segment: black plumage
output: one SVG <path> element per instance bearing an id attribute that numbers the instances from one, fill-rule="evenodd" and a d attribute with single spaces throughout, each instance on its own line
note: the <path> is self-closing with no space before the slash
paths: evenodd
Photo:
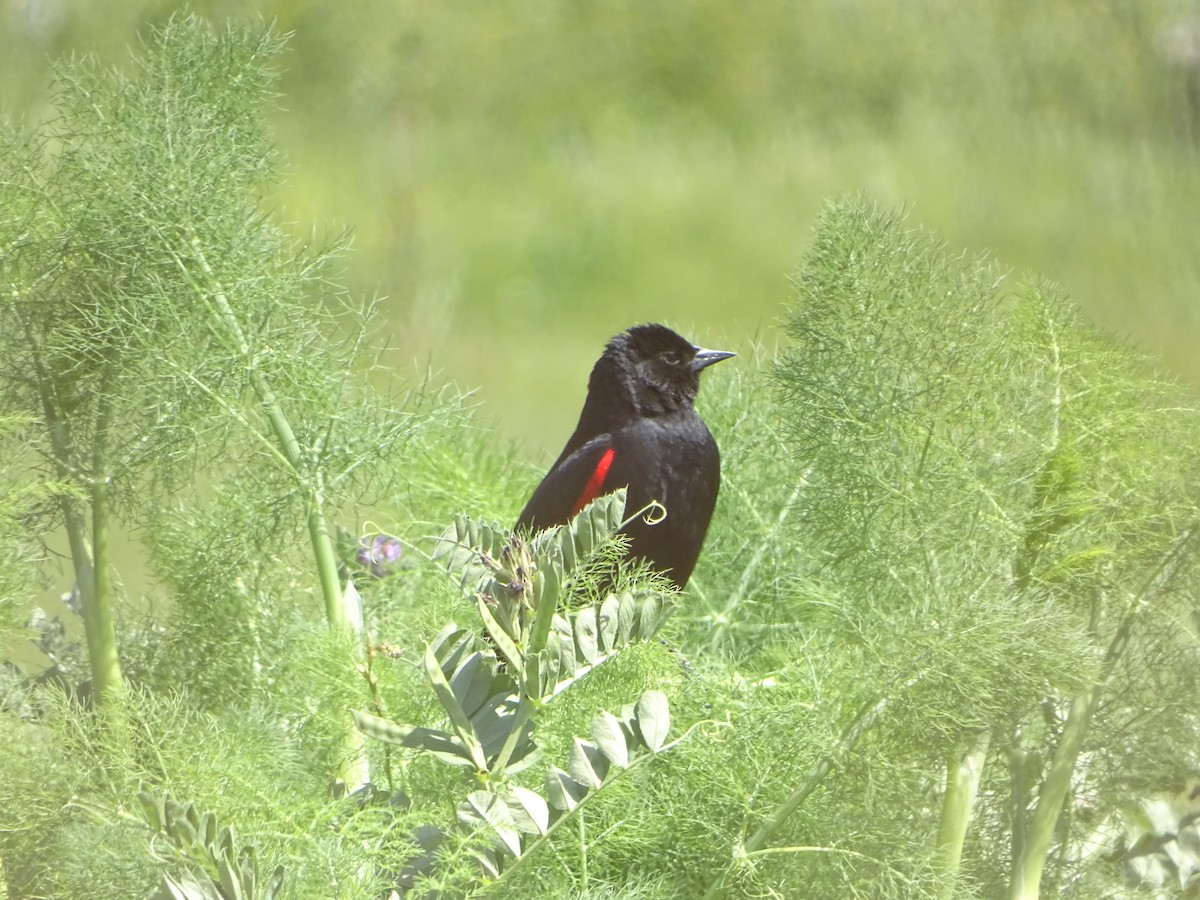
<path id="1" fill-rule="evenodd" d="M 646 561 L 682 588 L 691 576 L 705 538 L 720 486 L 720 458 L 716 442 L 694 407 L 701 371 L 735 353 L 700 349 L 664 325 L 638 325 L 612 338 L 592 371 L 584 406 L 574 433 L 521 512 L 516 527 L 533 531 L 565 523 L 594 498 L 626 486 L 626 518 L 656 500 L 665 511 L 636 517 L 621 529 L 630 537 L 629 556 Z"/>

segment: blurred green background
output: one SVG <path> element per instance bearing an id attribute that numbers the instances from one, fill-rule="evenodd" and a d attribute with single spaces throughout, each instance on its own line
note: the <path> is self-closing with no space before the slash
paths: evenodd
<path id="1" fill-rule="evenodd" d="M 194 0 L 188 8 L 209 19 L 255 14 L 293 33 L 273 119 L 288 174 L 271 199 L 299 236 L 346 226 L 356 235 L 344 277 L 355 293 L 384 294 L 390 364 L 407 380 L 429 368 L 478 393 L 485 412 L 537 462 L 548 461 L 572 427 L 591 364 L 609 335 L 634 322 L 665 319 L 704 344 L 744 350 L 755 336 L 774 341 L 775 321 L 790 294 L 787 278 L 824 200 L 859 189 L 941 232 L 951 246 L 988 250 L 1016 270 L 1036 270 L 1061 284 L 1093 321 L 1159 356 L 1186 381 L 1200 383 L 1196 344 L 1200 326 L 1200 169 L 1200 8 L 1195 3 L 1104 0 L 811 0 L 795 2 L 520 0 L 498 3 L 363 0 L 355 3 Z M 94 52 L 108 61 L 124 60 L 144 23 L 161 21 L 182 4 L 141 0 L 0 0 L 0 104 L 7 114 L 38 123 L 50 115 L 50 61 L 67 53 Z"/>

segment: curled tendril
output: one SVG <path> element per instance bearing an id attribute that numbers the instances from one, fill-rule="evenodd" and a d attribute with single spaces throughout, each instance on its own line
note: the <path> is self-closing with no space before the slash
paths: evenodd
<path id="1" fill-rule="evenodd" d="M 644 506 L 625 519 L 621 524 L 622 528 L 636 519 L 640 518 L 648 525 L 656 525 L 665 520 L 668 514 L 665 506 L 660 502 L 656 500 L 652 500 Z"/>

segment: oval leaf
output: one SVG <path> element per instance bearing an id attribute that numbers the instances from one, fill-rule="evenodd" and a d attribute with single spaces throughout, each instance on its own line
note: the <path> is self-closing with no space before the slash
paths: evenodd
<path id="1" fill-rule="evenodd" d="M 366 735 L 386 742 L 436 753 L 442 758 L 460 765 L 475 765 L 474 757 L 470 750 L 453 735 L 439 730 L 396 723 L 355 709 L 352 713 L 357 728 Z"/>
<path id="2" fill-rule="evenodd" d="M 519 669 L 524 665 L 524 656 L 518 648 L 511 633 L 516 630 L 516 625 L 505 626 L 489 607 L 485 594 L 480 592 L 475 594 L 476 606 L 484 625 L 485 630 L 499 652 L 509 663 Z"/>
<path id="3" fill-rule="evenodd" d="M 451 621 L 430 643 L 429 646 L 438 662 L 444 675 L 448 679 L 461 664 L 463 660 L 470 651 L 474 642 L 474 635 L 466 629 L 461 628 Z"/>
<path id="4" fill-rule="evenodd" d="M 519 830 L 531 834 L 545 834 L 549 826 L 549 808 L 545 799 L 532 790 L 515 785 L 506 800 L 513 822 Z"/>
<path id="5" fill-rule="evenodd" d="M 552 808 L 566 812 L 573 811 L 587 794 L 588 788 L 572 779 L 566 772 L 556 767 L 551 767 L 545 778 L 549 803 Z"/>
<path id="6" fill-rule="evenodd" d="M 556 606 L 561 592 L 564 571 L 557 559 L 550 558 L 545 560 L 539 559 L 537 575 L 541 577 L 535 579 L 535 608 L 545 603 Z"/>
<path id="7" fill-rule="evenodd" d="M 591 726 L 591 735 L 596 744 L 612 764 L 623 769 L 628 767 L 629 763 L 628 745 L 619 720 L 609 712 L 603 711 L 593 719 Z"/>
<path id="8" fill-rule="evenodd" d="M 507 806 L 497 795 L 488 791 L 474 791 L 458 806 L 457 813 L 459 821 L 469 826 L 486 825 L 498 841 L 498 847 L 508 851 L 512 856 L 519 856 L 521 851 L 520 837 Z"/>
<path id="9" fill-rule="evenodd" d="M 599 787 L 603 782 L 609 767 L 608 759 L 601 753 L 596 745 L 576 737 L 573 741 L 569 754 L 567 772 L 573 780 L 589 788 Z"/>
<path id="10" fill-rule="evenodd" d="M 450 680 L 451 690 L 467 716 L 473 716 L 488 698 L 496 692 L 493 686 L 495 674 L 491 659 L 478 652 L 474 652 L 457 668 Z"/>
<path id="11" fill-rule="evenodd" d="M 667 696 L 660 691 L 652 690 L 642 695 L 636 705 L 636 721 L 643 741 L 651 752 L 657 752 L 665 743 L 670 727 L 670 716 Z"/>
<path id="12" fill-rule="evenodd" d="M 164 829 L 165 817 L 165 799 L 161 796 L 155 796 L 148 792 L 143 791 L 136 795 L 148 823 L 154 831 L 160 831 Z"/>
<path id="13" fill-rule="evenodd" d="M 665 618 L 666 606 L 660 594 L 649 594 L 642 598 L 638 604 L 637 615 L 636 637 L 640 640 L 648 640 L 655 634 Z"/>
<path id="14" fill-rule="evenodd" d="M 461 742 L 472 753 L 472 760 L 480 771 L 486 771 L 486 764 L 481 747 L 474 735 L 469 717 L 456 699 L 440 663 L 435 654 L 434 648 L 431 644 L 426 649 L 424 657 L 426 674 L 440 702 L 447 713 L 454 731 Z"/>
<path id="15" fill-rule="evenodd" d="M 598 615 L 598 640 L 601 651 L 606 653 L 612 651 L 616 645 L 618 625 L 619 602 L 614 595 L 609 594 L 601 604 Z"/>
<path id="16" fill-rule="evenodd" d="M 618 618 L 616 644 L 623 645 L 628 643 L 634 630 L 637 617 L 636 600 L 631 594 L 625 593 L 618 600 Z"/>
<path id="17" fill-rule="evenodd" d="M 574 618 L 574 633 L 575 643 L 580 655 L 589 664 L 594 663 L 598 654 L 598 638 L 597 633 L 596 610 L 591 607 L 585 607 L 577 612 Z"/>

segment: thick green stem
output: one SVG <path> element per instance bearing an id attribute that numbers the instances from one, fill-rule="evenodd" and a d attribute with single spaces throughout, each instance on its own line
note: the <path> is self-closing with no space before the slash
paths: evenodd
<path id="1" fill-rule="evenodd" d="M 310 538 L 321 586 L 327 620 L 332 626 L 351 628 L 356 631 L 362 631 L 362 620 L 360 611 L 351 605 L 352 599 L 343 593 L 338 575 L 336 550 L 324 511 L 324 495 L 320 485 L 320 473 L 315 473 L 317 482 L 309 496 L 307 522 Z"/>
<path id="2" fill-rule="evenodd" d="M 986 760 L 990 738 L 989 731 L 980 731 L 966 751 L 950 759 L 947 768 L 947 782 L 933 863 L 940 882 L 939 896 L 947 899 L 953 896 L 961 862 L 962 851 L 983 768 Z"/>
<path id="3" fill-rule="evenodd" d="M 59 498 L 69 545 L 85 630 L 95 703 L 99 706 L 121 695 L 123 683 L 108 587 L 108 499 L 105 472 L 109 401 L 104 399 L 99 410 L 89 483 L 93 520 L 89 529 L 85 507 L 76 495 L 64 494 Z M 79 482 L 83 472 L 73 452 L 69 427 L 56 393 L 53 374 L 43 363 L 37 338 L 27 326 L 26 332 L 35 350 L 33 358 L 45 424 L 49 438 L 56 475 L 63 482 Z"/>
<path id="4" fill-rule="evenodd" d="M 1040 883 L 1049 850 L 1053 842 L 1056 824 L 1071 784 L 1074 770 L 1083 742 L 1086 736 L 1099 694 L 1099 686 L 1093 686 L 1075 695 L 1062 734 L 1040 792 L 1033 818 L 1027 829 L 1021 855 L 1016 861 L 1009 893 L 1010 900 L 1037 900 L 1040 892 Z"/>
<path id="5" fill-rule="evenodd" d="M 1010 858 L 1014 860 L 1020 859 L 1024 853 L 1027 811 L 1029 807 L 1030 781 L 1028 772 L 1029 764 L 1029 754 L 1020 747 L 1021 731 L 1017 730 L 1010 755 L 1009 764 L 1011 798 L 1010 803 L 1011 835 Z"/>
<path id="6" fill-rule="evenodd" d="M 103 705 L 119 698 L 123 688 L 122 674 L 117 649 L 115 629 L 111 605 L 111 594 L 109 542 L 109 507 L 107 461 L 107 440 L 110 399 L 102 395 L 93 447 L 91 498 L 92 526 L 91 568 L 93 577 L 91 599 L 81 598 L 93 681 L 93 690 L 97 703 Z"/>

